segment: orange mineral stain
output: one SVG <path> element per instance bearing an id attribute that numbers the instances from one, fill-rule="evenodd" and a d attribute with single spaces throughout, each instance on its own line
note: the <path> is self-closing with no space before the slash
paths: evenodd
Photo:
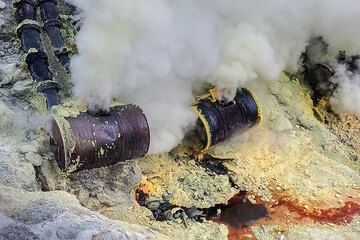
<path id="1" fill-rule="evenodd" d="M 254 204 L 247 199 L 249 193 L 241 192 L 229 200 L 227 205 L 220 207 L 222 211 L 220 215 L 212 218 L 214 222 L 225 224 L 229 230 L 228 239 L 231 240 L 255 239 L 254 235 L 251 229 L 252 226 L 273 225 L 285 226 L 288 224 L 301 222 L 305 224 L 318 223 L 323 224 L 330 223 L 339 225 L 349 223 L 353 220 L 355 216 L 360 215 L 360 205 L 354 202 L 349 201 L 345 202 L 343 206 L 335 208 L 319 209 L 312 209 L 309 207 L 302 206 L 295 201 L 288 198 L 280 198 L 278 201 L 270 203 L 261 203 L 260 198 L 256 197 L 256 203 Z"/>

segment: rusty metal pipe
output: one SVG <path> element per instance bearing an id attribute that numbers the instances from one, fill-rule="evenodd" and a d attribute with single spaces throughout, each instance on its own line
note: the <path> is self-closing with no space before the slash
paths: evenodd
<path id="1" fill-rule="evenodd" d="M 25 0 L 17 2 L 13 5 L 16 7 L 15 16 L 17 22 L 21 22 L 27 19 L 30 20 L 35 20 L 36 18 L 36 8 L 35 3 L 31 0 Z"/>
<path id="2" fill-rule="evenodd" d="M 134 105 L 120 105 L 122 106 L 111 107 L 108 115 L 93 116 L 86 112 L 80 112 L 78 116 L 74 117 L 65 118 L 54 115 L 52 123 L 52 149 L 61 169 L 68 172 L 72 172 L 101 167 L 110 165 L 127 160 L 142 157 L 147 153 L 150 141 L 150 134 L 148 124 L 145 116 L 142 110 L 138 107 Z"/>
<path id="3" fill-rule="evenodd" d="M 209 99 L 203 99 L 192 106 L 198 115 L 197 127 L 196 129 L 198 138 L 203 146 L 203 150 L 207 150 L 211 146 L 223 141 L 235 133 L 243 133 L 261 121 L 262 115 L 261 105 L 255 94 L 251 90 L 244 88 L 238 90 L 236 95 L 233 101 L 224 105 L 220 102 Z"/>

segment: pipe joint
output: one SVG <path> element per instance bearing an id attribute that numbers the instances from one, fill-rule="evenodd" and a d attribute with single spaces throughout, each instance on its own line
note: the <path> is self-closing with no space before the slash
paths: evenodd
<path id="1" fill-rule="evenodd" d="M 14 5 L 16 8 L 15 12 L 15 16 L 16 20 L 18 23 L 23 21 L 27 19 L 31 20 L 35 20 L 36 18 L 36 8 L 35 4 L 32 1 L 28 0 L 27 1 L 23 0 L 24 1 L 15 2 Z"/>
<path id="2" fill-rule="evenodd" d="M 53 20 L 49 20 L 44 23 L 43 29 L 46 31 L 51 27 L 52 27 L 62 28 L 63 27 L 63 23 L 58 19 L 51 19 Z"/>
<path id="3" fill-rule="evenodd" d="M 39 22 L 32 20 L 25 20 L 18 24 L 18 25 L 16 29 L 17 36 L 20 38 L 24 31 L 29 30 L 33 30 L 39 33 L 40 34 L 41 27 L 40 26 Z"/>
<path id="4" fill-rule="evenodd" d="M 52 80 L 45 80 L 47 81 L 42 81 L 38 83 L 36 88 L 39 93 L 43 93 L 49 90 L 56 90 L 54 91 L 58 92 L 60 88 L 59 89 L 59 84 L 56 82 Z"/>
<path id="5" fill-rule="evenodd" d="M 47 59 L 47 56 L 45 52 L 41 51 L 30 51 L 26 56 L 25 60 L 27 64 L 30 64 L 36 60 L 41 59 Z"/>

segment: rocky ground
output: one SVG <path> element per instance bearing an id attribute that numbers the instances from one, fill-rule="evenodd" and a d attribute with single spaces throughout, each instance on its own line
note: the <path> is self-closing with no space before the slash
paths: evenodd
<path id="1" fill-rule="evenodd" d="M 49 138 L 45 131 L 46 113 L 40 114 L 35 103 L 27 101 L 32 93 L 33 83 L 23 63 L 14 31 L 11 1 L 2 0 L 0 4 L 0 186 L 0 239 L 220 239 L 235 238 L 240 235 L 249 239 L 360 239 L 360 217 L 348 218 L 353 213 L 346 211 L 345 222 L 332 221 L 330 215 L 320 218 L 325 210 L 333 208 L 344 211 L 343 205 L 356 211 L 360 198 L 360 120 L 353 115 L 345 114 L 340 116 L 314 108 L 309 88 L 300 77 L 284 75 L 278 81 L 260 89 L 252 87 L 260 96 L 265 116 L 261 124 L 242 135 L 237 135 L 212 148 L 201 161 L 186 143 L 167 154 L 155 155 L 103 168 L 85 171 L 69 175 L 60 172 L 48 146 Z M 246 198 L 254 204 L 262 204 L 268 208 L 268 217 L 247 224 L 239 229 L 216 219 L 230 199 L 240 191 L 247 192 Z M 68 78 L 54 58 L 50 56 L 52 68 L 58 73 L 56 77 L 60 79 Z M 210 220 L 210 212 L 215 209 L 214 220 Z"/>

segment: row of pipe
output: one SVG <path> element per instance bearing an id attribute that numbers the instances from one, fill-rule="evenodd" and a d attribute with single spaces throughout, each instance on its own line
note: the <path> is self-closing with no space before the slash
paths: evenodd
<path id="1" fill-rule="evenodd" d="M 62 170 L 71 172 L 111 165 L 119 162 L 144 156 L 148 151 L 150 143 L 150 132 L 147 120 L 141 108 L 131 104 L 126 105 L 120 105 L 110 108 L 109 113 L 91 113 L 87 111 L 82 111 L 75 117 L 62 117 L 54 114 L 51 123 L 51 146 L 59 166 Z M 38 83 L 37 90 L 46 97 L 48 109 L 60 104 L 59 92 L 59 85 L 53 81 L 53 75 L 50 70 L 48 58 L 41 43 L 40 33 L 42 29 L 46 32 L 50 39 L 52 46 L 55 50 L 55 54 L 64 67 L 69 71 L 70 57 L 64 46 L 64 40 L 61 35 L 61 29 L 63 25 L 59 17 L 56 0 L 38 0 L 36 5 L 33 0 L 17 0 L 14 4 L 16 8 L 15 14 L 18 25 L 17 34 L 21 41 L 23 51 L 26 55 L 26 63 L 33 79 Z M 200 141 L 203 145 L 202 150 L 206 150 L 210 147 L 226 139 L 236 132 L 243 132 L 253 126 L 261 120 L 261 107 L 254 93 L 247 89 L 239 89 L 233 102 L 225 104 L 219 102 L 213 97 L 208 96 L 197 100 L 193 108 L 198 115 L 197 130 Z M 36 11 L 39 6 L 43 27 L 37 21 Z M 213 88 L 212 93 L 217 92 Z"/>
<path id="2" fill-rule="evenodd" d="M 65 118 L 52 115 L 51 128 L 51 147 L 60 168 L 65 171 L 76 171 L 105 166 L 126 160 L 144 156 L 148 151 L 150 139 L 150 133 L 146 118 L 141 109 L 137 106 L 129 104 L 112 107 L 108 114 L 91 114 L 87 112 L 80 112 L 78 116 Z M 40 0 L 36 3 L 32 0 L 16 0 L 14 4 L 16 8 L 15 17 L 18 24 L 17 34 L 21 42 L 21 47 L 26 57 L 26 62 L 32 77 L 37 83 L 37 91 L 45 95 L 48 110 L 55 106 L 60 104 L 59 91 L 59 86 L 53 79 L 53 75 L 50 71 L 48 57 L 42 45 L 40 34 L 42 29 L 46 32 L 56 55 L 62 65 L 69 71 L 70 57 L 64 46 L 64 41 L 60 30 L 63 25 L 59 17 L 56 0 Z M 37 7 L 40 11 L 43 27 L 37 20 Z M 67 147 L 74 143 L 72 149 Z"/>
<path id="3" fill-rule="evenodd" d="M 36 12 L 36 4 L 31 0 L 18 0 L 13 4 L 16 8 L 15 17 L 18 24 L 16 31 L 18 37 L 21 41 L 21 46 L 22 50 L 26 55 L 25 61 L 26 61 L 28 68 L 32 77 L 38 84 L 37 91 L 41 93 L 45 96 L 48 110 L 52 108 L 51 107 L 60 103 L 60 99 L 58 94 L 59 88 L 58 84 L 53 81 L 53 75 L 49 68 L 49 63 L 47 55 L 44 50 L 41 41 L 40 33 L 41 29 L 40 23 L 35 20 L 37 19 Z"/>
<path id="4" fill-rule="evenodd" d="M 60 29 L 63 27 L 63 24 L 59 17 L 59 14 L 57 8 L 57 0 L 39 0 L 39 5 L 41 16 L 41 18 L 44 23 L 43 29 L 45 30 L 50 39 L 52 46 L 56 49 L 54 52 L 60 62 L 69 73 L 70 70 L 70 59 L 68 51 L 65 47 L 64 41 L 62 37 Z"/>

